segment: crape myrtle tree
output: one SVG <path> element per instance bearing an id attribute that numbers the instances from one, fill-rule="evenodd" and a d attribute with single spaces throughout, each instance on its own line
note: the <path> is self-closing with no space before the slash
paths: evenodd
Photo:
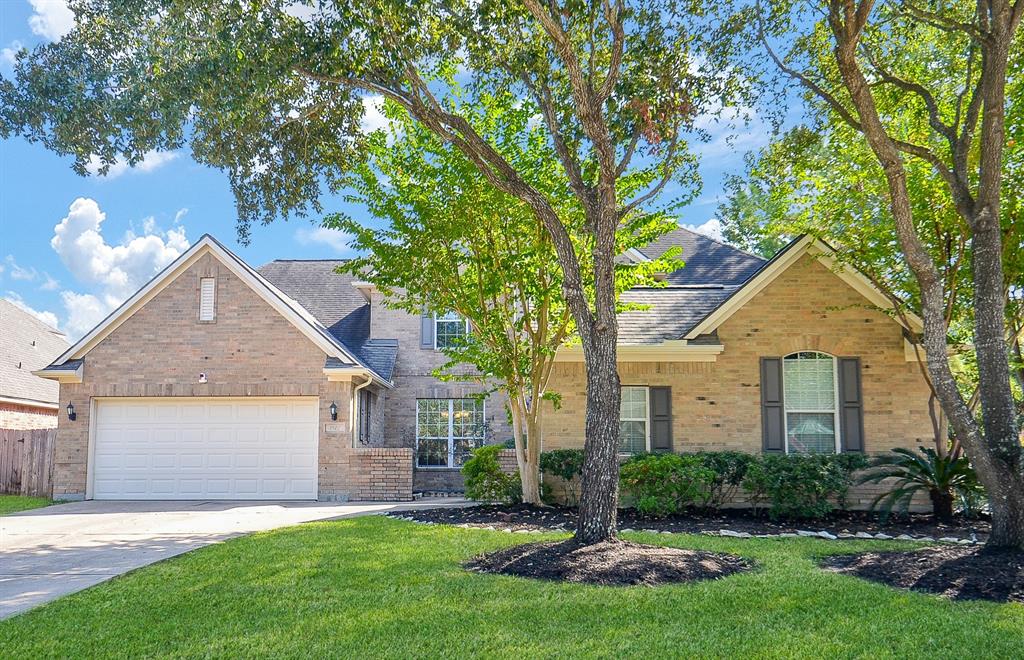
<path id="1" fill-rule="evenodd" d="M 562 292 L 584 352 L 587 377 L 585 452 L 577 541 L 588 543 L 614 538 L 617 521 L 619 381 L 616 366 L 615 259 L 618 230 L 634 213 L 671 208 L 674 194 L 696 186 L 695 160 L 688 147 L 695 118 L 744 101 L 748 80 L 727 64 L 739 23 L 718 17 L 724 5 L 666 0 L 567 2 L 531 0 L 308 1 L 86 0 L 72 3 L 76 27 L 60 41 L 22 53 L 0 91 L 0 131 L 40 142 L 58 153 L 74 155 L 80 173 L 94 154 L 104 163 L 138 163 L 148 150 L 190 147 L 195 160 L 227 171 L 236 199 L 240 237 L 247 240 L 251 223 L 320 211 L 322 190 L 341 190 L 347 174 L 364 159 L 360 123 L 365 95 L 384 97 L 405 110 L 418 123 L 463 154 L 495 188 L 527 205 L 548 234 L 562 272 Z M 580 251 L 555 201 L 531 182 L 473 122 L 467 112 L 484 95 L 504 92 L 530 99 L 539 110 L 545 136 L 581 212 L 590 248 Z M 618 180 L 629 173 L 647 178 L 628 198 L 621 195 Z M 584 281 L 584 268 L 592 271 L 592 287 Z"/>
<path id="2" fill-rule="evenodd" d="M 1006 253 L 1018 258 L 1020 229 L 1003 223 L 1002 196 L 1006 163 L 1007 105 L 1021 101 L 1006 94 L 1016 72 L 1020 42 L 1018 31 L 1024 11 L 1024 1 L 988 0 L 936 4 L 905 0 L 829 0 L 825 2 L 785 2 L 754 6 L 750 21 L 769 58 L 783 75 L 800 84 L 808 97 L 859 134 L 878 164 L 885 182 L 889 217 L 905 263 L 916 282 L 924 324 L 923 342 L 931 383 L 956 437 L 961 441 L 988 493 L 993 519 L 989 546 L 1024 547 L 1024 468 L 1006 339 L 1007 274 Z M 970 245 L 968 268 L 971 275 L 972 337 L 978 373 L 979 421 L 957 386 L 947 350 L 948 282 L 922 234 L 931 209 L 916 207 L 910 188 L 911 170 L 920 161 L 931 167 L 941 184 L 941 196 L 955 212 Z"/>
<path id="3" fill-rule="evenodd" d="M 435 374 L 443 380 L 474 382 L 502 392 L 508 406 L 524 503 L 540 504 L 540 426 L 544 400 L 559 406 L 559 394 L 548 387 L 557 349 L 575 338 L 574 323 L 563 296 L 562 273 L 548 232 L 526 204 L 491 185 L 470 160 L 391 102 L 385 105 L 390 124 L 369 137 L 365 146 L 369 158 L 351 176 L 348 196 L 386 224 L 375 228 L 343 215 L 331 215 L 324 224 L 352 234 L 352 246 L 364 253 L 341 268 L 371 280 L 385 296 L 386 304 L 418 315 L 424 309 L 437 313 L 454 312 L 470 323 L 471 333 L 442 349 L 449 359 Z M 507 94 L 481 98 L 479 107 L 470 111 L 473 124 L 529 182 L 551 200 L 580 253 L 591 249 L 582 212 L 538 123 L 536 107 L 530 101 Z M 676 225 L 662 214 L 636 214 L 618 230 L 616 253 L 643 246 Z M 616 290 L 638 285 L 657 286 L 656 273 L 673 271 L 678 265 L 669 254 L 642 264 L 616 263 Z M 586 261 L 580 264 L 584 286 L 592 288 L 593 272 Z M 628 194 L 633 177 L 619 178 L 619 191 Z"/>

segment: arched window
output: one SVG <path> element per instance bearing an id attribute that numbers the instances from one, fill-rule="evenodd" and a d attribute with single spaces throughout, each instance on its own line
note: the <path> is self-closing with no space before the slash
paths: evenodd
<path id="1" fill-rule="evenodd" d="M 817 352 L 798 352 L 786 356 L 783 360 L 783 387 L 784 395 L 786 452 L 791 453 L 836 453 L 839 449 L 836 358 L 828 354 Z"/>

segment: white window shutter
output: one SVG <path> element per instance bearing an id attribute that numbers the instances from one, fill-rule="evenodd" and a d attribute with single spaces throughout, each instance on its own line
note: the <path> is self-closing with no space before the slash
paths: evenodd
<path id="1" fill-rule="evenodd" d="M 201 278 L 200 283 L 200 302 L 199 321 L 212 321 L 215 317 L 215 302 L 216 282 L 214 278 Z"/>

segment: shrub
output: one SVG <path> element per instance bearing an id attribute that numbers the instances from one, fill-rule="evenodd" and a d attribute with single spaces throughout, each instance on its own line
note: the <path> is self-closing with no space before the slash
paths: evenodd
<path id="1" fill-rule="evenodd" d="M 719 451 L 717 452 L 701 452 L 695 455 L 701 459 L 704 466 L 714 472 L 714 477 L 709 487 L 708 506 L 718 509 L 731 500 L 742 485 L 750 465 L 756 461 L 757 457 L 749 453 L 734 451 Z"/>
<path id="2" fill-rule="evenodd" d="M 838 455 L 768 455 L 750 463 L 742 483 L 743 488 L 750 493 L 756 509 L 765 501 L 769 503 L 768 514 L 772 519 L 785 518 L 822 518 L 833 510 L 833 500 L 844 506 L 847 492 L 852 483 L 852 474 L 866 465 L 866 459 L 861 454 L 842 454 Z"/>
<path id="3" fill-rule="evenodd" d="M 891 490 L 876 497 L 872 504 L 872 509 L 880 509 L 884 518 L 894 510 L 906 512 L 915 493 L 926 493 L 931 500 L 935 517 L 941 521 L 948 522 L 952 520 L 954 503 L 958 498 L 966 512 L 976 512 L 980 505 L 982 489 L 975 473 L 965 456 L 939 456 L 934 449 L 919 447 L 919 452 L 897 447 L 890 455 L 879 457 L 872 462 L 870 470 L 859 479 L 857 483 L 878 483 L 887 478 L 897 479 Z"/>
<path id="4" fill-rule="evenodd" d="M 582 449 L 560 449 L 541 453 L 539 463 L 542 473 L 562 479 L 565 485 L 567 503 L 572 506 L 578 504 L 578 496 L 576 488 L 576 478 L 580 476 L 582 472 L 584 453 Z"/>
<path id="5" fill-rule="evenodd" d="M 682 456 L 677 454 L 666 453 L 635 456 L 622 465 L 620 472 L 621 486 L 634 497 L 636 510 L 646 515 L 665 516 L 678 512 L 688 505 L 706 506 L 715 473 L 704 465 L 703 460 L 695 455 Z"/>
<path id="6" fill-rule="evenodd" d="M 518 473 L 509 475 L 502 471 L 498 459 L 498 454 L 504 450 L 503 445 L 487 445 L 473 450 L 471 456 L 463 465 L 461 471 L 464 476 L 466 497 L 477 501 L 514 503 L 520 500 L 522 491 Z"/>

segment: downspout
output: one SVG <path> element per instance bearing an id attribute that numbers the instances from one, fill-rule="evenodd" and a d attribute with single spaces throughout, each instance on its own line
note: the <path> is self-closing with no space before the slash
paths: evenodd
<path id="1" fill-rule="evenodd" d="M 358 396 L 358 392 L 372 383 L 373 378 L 368 373 L 366 381 L 352 388 L 350 407 L 350 431 L 353 449 L 358 446 L 357 426 L 357 422 L 359 411 Z"/>

